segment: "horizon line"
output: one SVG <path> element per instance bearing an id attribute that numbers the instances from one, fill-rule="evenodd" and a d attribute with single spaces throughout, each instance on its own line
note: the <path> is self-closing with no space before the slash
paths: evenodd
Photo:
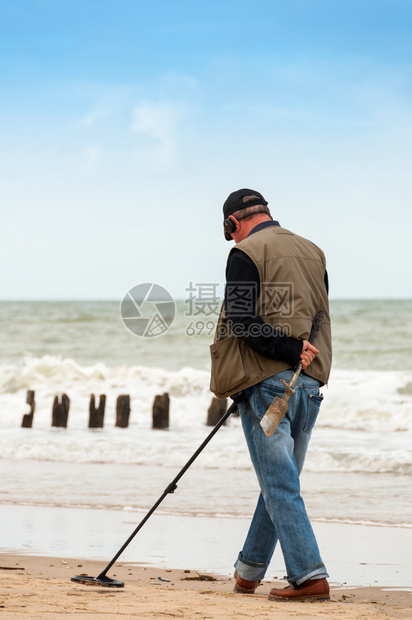
<path id="1" fill-rule="evenodd" d="M 91 302 L 99 302 L 122 303 L 123 298 L 78 298 L 74 297 L 66 298 L 46 298 L 0 298 L 0 303 L 37 302 Z M 370 297 L 329 297 L 329 301 L 412 301 L 412 296 L 408 297 L 376 297 L 372 296 Z M 185 302 L 187 298 L 181 297 L 177 297 L 173 300 Z"/>

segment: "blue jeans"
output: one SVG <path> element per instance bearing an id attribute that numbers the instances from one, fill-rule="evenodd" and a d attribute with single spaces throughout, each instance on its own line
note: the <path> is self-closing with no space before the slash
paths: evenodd
<path id="1" fill-rule="evenodd" d="M 284 557 L 288 581 L 295 587 L 307 580 L 329 577 L 320 556 L 318 546 L 300 492 L 299 476 L 302 469 L 312 430 L 317 418 L 322 398 L 319 392 L 319 383 L 313 378 L 301 374 L 295 386 L 295 392 L 289 399 L 288 410 L 275 433 L 270 437 L 266 437 L 260 425 L 260 421 L 275 396 L 283 397 L 285 389 L 280 379 L 290 381 L 293 371 L 286 370 L 248 389 L 249 398 L 238 406 L 246 440 L 261 491 L 247 538 L 235 564 L 238 574 L 245 580 L 253 581 L 262 579 L 268 567 L 278 540 Z"/>

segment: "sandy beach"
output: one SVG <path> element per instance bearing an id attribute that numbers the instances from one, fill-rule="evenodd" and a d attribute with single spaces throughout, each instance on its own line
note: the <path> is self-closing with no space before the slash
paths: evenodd
<path id="1" fill-rule="evenodd" d="M 275 617 L 281 619 L 298 618 L 305 620 L 320 618 L 357 620 L 362 619 L 412 618 L 412 598 L 410 554 L 412 530 L 405 528 L 352 525 L 337 523 L 313 523 L 325 549 L 325 559 L 330 573 L 331 601 L 323 603 L 275 603 L 267 599 L 271 587 L 283 585 L 284 565 L 280 550 L 276 551 L 265 580 L 253 596 L 235 595 L 232 562 L 248 525 L 247 519 L 217 519 L 155 514 L 110 570 L 107 576 L 124 582 L 124 589 L 80 585 L 69 580 L 74 575 L 98 576 L 139 520 L 139 515 L 117 511 L 2 505 L 5 535 L 0 558 L 0 618 L 56 618 L 62 614 L 68 618 L 166 618 L 187 618 L 211 620 L 249 618 L 260 619 Z"/>
<path id="2" fill-rule="evenodd" d="M 187 618 L 211 620 L 249 618 L 257 620 L 269 618 L 310 620 L 316 618 L 357 620 L 361 619 L 412 618 L 412 592 L 402 589 L 332 587 L 330 602 L 316 603 L 274 603 L 267 598 L 270 588 L 281 582 L 265 581 L 252 597 L 233 593 L 234 578 L 229 575 L 206 575 L 193 569 L 179 570 L 159 569 L 120 563 L 115 566 L 111 575 L 125 582 L 125 588 L 117 589 L 79 585 L 69 581 L 72 575 L 86 573 L 96 576 L 104 569 L 105 563 L 80 560 L 5 554 L 0 554 L 0 578 L 1 582 L 0 611 L 1 618 L 56 618 L 62 615 L 69 620 L 83 617 L 92 620 L 103 617 L 108 619 L 121 617 L 125 620 L 140 618 Z"/>

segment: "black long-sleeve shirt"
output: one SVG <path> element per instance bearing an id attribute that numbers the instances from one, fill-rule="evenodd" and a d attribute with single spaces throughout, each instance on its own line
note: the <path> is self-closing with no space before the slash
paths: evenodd
<path id="1" fill-rule="evenodd" d="M 271 359 L 275 359 L 285 361 L 295 367 L 299 362 L 302 349 L 302 340 L 293 338 L 266 322 L 256 312 L 256 305 L 260 292 L 260 280 L 258 270 L 253 260 L 242 251 L 234 248 L 229 256 L 226 269 L 225 311 L 228 323 L 234 333 L 243 339 L 250 348 L 257 353 Z M 254 227 L 248 236 L 269 226 L 280 226 L 277 221 L 265 221 Z M 325 270 L 325 285 L 328 292 L 328 276 Z"/>

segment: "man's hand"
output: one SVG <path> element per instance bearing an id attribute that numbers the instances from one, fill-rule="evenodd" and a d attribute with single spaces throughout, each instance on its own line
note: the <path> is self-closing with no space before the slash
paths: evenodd
<path id="1" fill-rule="evenodd" d="M 300 356 L 302 363 L 302 369 L 305 370 L 315 358 L 315 356 L 320 352 L 311 344 L 310 344 L 308 340 L 304 340 L 303 345 L 302 352 Z"/>

